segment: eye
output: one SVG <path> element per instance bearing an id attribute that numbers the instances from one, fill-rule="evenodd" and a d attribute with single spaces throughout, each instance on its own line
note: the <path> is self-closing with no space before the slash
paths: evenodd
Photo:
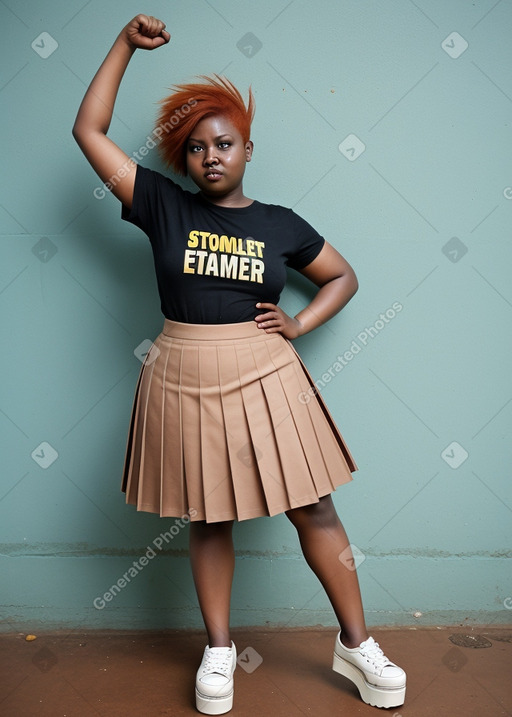
<path id="1" fill-rule="evenodd" d="M 231 146 L 231 142 L 225 141 L 224 142 L 220 142 L 218 146 L 222 149 L 226 149 L 230 147 Z"/>
<path id="2" fill-rule="evenodd" d="M 192 153 L 196 153 L 202 150 L 204 148 L 200 145 L 189 145 L 189 151 Z"/>

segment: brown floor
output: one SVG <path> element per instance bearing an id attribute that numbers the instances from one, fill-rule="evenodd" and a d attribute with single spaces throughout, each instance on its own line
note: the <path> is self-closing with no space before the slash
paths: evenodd
<path id="1" fill-rule="evenodd" d="M 331 669 L 332 652 L 336 631 L 328 629 L 284 630 L 237 629 L 232 632 L 241 659 L 235 674 L 235 703 L 230 715 L 274 717 L 352 715 L 389 715 L 393 717 L 495 717 L 512 714 L 512 627 L 459 627 L 436 629 L 373 629 L 372 633 L 388 656 L 404 668 L 409 676 L 405 706 L 380 711 L 362 703 L 354 686 Z M 194 704 L 194 677 L 205 645 L 203 633 L 170 631 L 157 633 L 95 632 L 42 634 L 29 643 L 22 634 L 0 636 L 0 716 L 5 717 L 144 717 L 197 715 Z M 454 644 L 449 637 L 463 636 L 468 646 Z"/>

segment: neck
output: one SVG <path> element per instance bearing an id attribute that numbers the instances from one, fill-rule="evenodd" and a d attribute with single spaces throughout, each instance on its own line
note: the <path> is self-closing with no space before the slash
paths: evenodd
<path id="1" fill-rule="evenodd" d="M 219 196 L 207 194 L 201 190 L 201 195 L 208 201 L 218 206 L 230 208 L 240 208 L 248 206 L 252 204 L 253 200 L 245 196 L 243 192 L 242 185 L 239 188 L 227 194 Z"/>

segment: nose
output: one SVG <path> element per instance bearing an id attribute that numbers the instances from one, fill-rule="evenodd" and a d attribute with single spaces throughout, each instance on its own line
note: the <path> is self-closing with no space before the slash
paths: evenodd
<path id="1" fill-rule="evenodd" d="M 213 145 L 206 149 L 204 156 L 204 165 L 209 166 L 218 163 L 218 159 L 216 153 L 216 147 Z"/>

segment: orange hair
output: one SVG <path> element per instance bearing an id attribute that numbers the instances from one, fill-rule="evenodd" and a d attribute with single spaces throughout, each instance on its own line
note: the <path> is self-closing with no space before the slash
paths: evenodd
<path id="1" fill-rule="evenodd" d="M 250 138 L 250 129 L 255 110 L 253 93 L 249 87 L 249 98 L 247 108 L 240 93 L 230 81 L 215 74 L 214 77 L 199 76 L 206 82 L 175 85 L 173 93 L 168 97 L 160 100 L 161 108 L 157 118 L 154 133 L 157 138 L 161 138 L 158 148 L 165 166 L 171 166 L 179 175 L 187 176 L 186 157 L 186 142 L 197 124 L 205 117 L 217 114 L 227 117 L 240 133 L 245 144 Z"/>

